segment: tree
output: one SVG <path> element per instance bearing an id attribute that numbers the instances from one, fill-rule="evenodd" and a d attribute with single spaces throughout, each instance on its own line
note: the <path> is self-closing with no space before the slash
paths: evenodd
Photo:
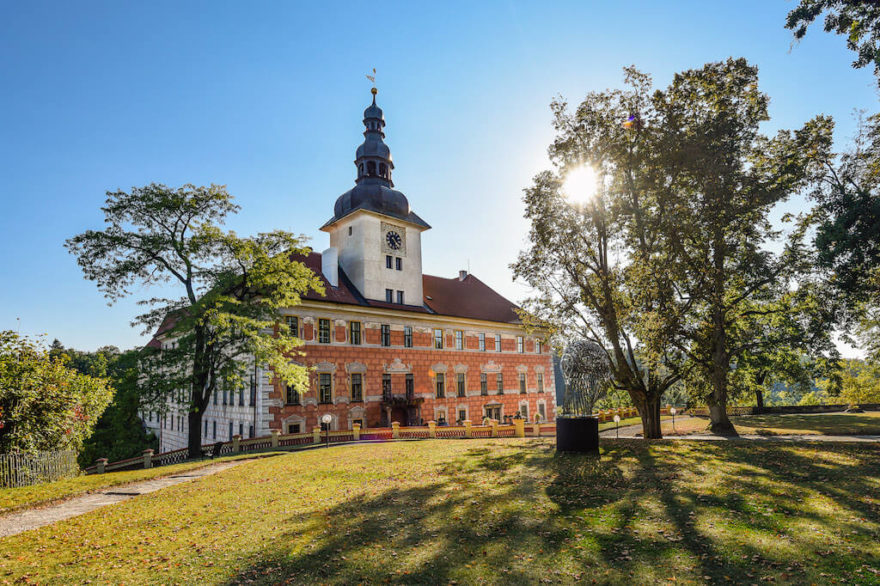
<path id="1" fill-rule="evenodd" d="M 856 405 L 874 403 L 880 403 L 880 368 L 857 359 L 844 360 L 841 396 L 846 402 L 852 405 Z"/>
<path id="2" fill-rule="evenodd" d="M 177 189 L 153 184 L 127 191 L 108 192 L 103 210 L 107 227 L 102 231 L 89 230 L 66 241 L 66 248 L 75 255 L 87 279 L 95 281 L 111 302 L 131 294 L 132 288 L 174 283 L 183 291 L 179 297 L 143 299 L 141 303 L 152 308 L 135 321 L 172 344 L 145 349 L 140 359 L 140 389 L 147 405 L 162 411 L 170 400 L 181 400 L 188 408 L 188 450 L 190 458 L 201 457 L 201 417 L 214 392 L 243 386 L 249 367 L 267 365 L 271 375 L 300 389 L 307 386 L 307 369 L 290 361 L 301 341 L 291 335 L 272 335 L 272 330 L 287 333 L 287 324 L 278 323 L 279 309 L 298 305 L 301 296 L 311 289 L 324 293 L 320 279 L 296 258 L 308 253 L 301 239 L 280 230 L 245 238 L 220 228 L 228 216 L 240 210 L 223 186 L 197 187 L 189 184 Z"/>
<path id="3" fill-rule="evenodd" d="M 115 346 L 105 346 L 94 352 L 85 352 L 65 347 L 56 339 L 50 347 L 50 355 L 63 358 L 70 367 L 83 374 L 105 377 L 114 392 L 112 401 L 98 419 L 91 435 L 85 440 L 79 456 L 80 465 L 84 467 L 93 463 L 98 458 L 103 457 L 116 461 L 140 455 L 147 448 L 157 449 L 157 438 L 147 430 L 141 418 L 142 404 L 139 382 L 139 364 L 140 350 L 119 351 Z"/>
<path id="4" fill-rule="evenodd" d="M 82 374 L 67 366 L 64 358 L 54 358 L 32 341 L 11 331 L 0 331 L 0 414 L 4 422 L 0 430 L 0 452 L 20 451 L 29 452 L 44 450 L 79 450 L 111 399 L 112 392 L 105 379 Z"/>
<path id="5" fill-rule="evenodd" d="M 523 304 L 529 316 L 527 323 L 551 324 L 557 338 L 568 339 L 583 337 L 598 344 L 609 357 L 613 386 L 628 393 L 641 416 L 645 438 L 660 438 L 660 401 L 665 391 L 681 379 L 682 354 L 668 341 L 685 309 L 665 277 L 664 252 L 658 240 L 664 209 L 655 184 L 665 171 L 663 153 L 657 149 L 656 136 L 651 124 L 653 114 L 650 77 L 629 67 L 624 71 L 627 89 L 588 94 L 575 111 L 569 113 L 567 103 L 559 99 L 551 105 L 557 136 L 549 152 L 556 171 L 542 171 L 525 191 L 526 218 L 531 221 L 530 244 L 512 267 L 515 275 L 533 287 L 537 294 Z M 565 198 L 563 178 L 588 164 L 599 176 L 597 195 L 582 206 Z"/>
<path id="6" fill-rule="evenodd" d="M 873 63 L 878 80 L 880 84 L 880 4 L 874 0 L 800 0 L 799 5 L 789 12 L 786 21 L 786 28 L 793 31 L 795 39 L 800 40 L 805 36 L 809 27 L 823 12 L 827 12 L 824 23 L 824 32 L 833 32 L 847 36 L 847 48 L 857 53 L 853 68 L 861 68 Z"/>
<path id="7" fill-rule="evenodd" d="M 769 215 L 774 206 L 805 187 L 817 176 L 819 164 L 830 148 L 832 125 L 830 119 L 819 116 L 795 132 L 781 131 L 771 138 L 760 134 L 759 125 L 768 119 L 768 97 L 759 91 L 757 69 L 742 59 L 729 59 L 677 74 L 669 88 L 654 95 L 658 130 L 663 133 L 657 147 L 665 154 L 667 172 L 660 186 L 666 207 L 662 241 L 668 261 L 664 268 L 678 293 L 689 302 L 688 319 L 680 321 L 681 329 L 672 339 L 693 363 L 690 387 L 708 404 L 713 432 L 735 432 L 726 414 L 732 367 L 755 342 L 754 337 L 739 334 L 751 319 L 768 311 L 761 306 L 778 283 L 789 288 L 808 262 L 803 226 L 793 230 L 781 253 L 772 253 L 768 246 L 782 236 L 770 223 Z"/>

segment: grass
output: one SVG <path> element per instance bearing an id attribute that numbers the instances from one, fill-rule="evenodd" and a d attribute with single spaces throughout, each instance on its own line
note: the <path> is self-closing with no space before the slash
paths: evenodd
<path id="1" fill-rule="evenodd" d="M 880 412 L 858 413 L 791 414 L 779 415 L 755 415 L 730 417 L 740 435 L 750 434 L 770 436 L 779 435 L 880 435 Z M 689 419 L 677 419 L 675 426 L 676 432 L 680 435 L 705 432 L 708 425 L 708 417 L 700 417 Z M 672 433 L 671 422 L 663 425 L 663 432 L 666 436 Z"/>
<path id="2" fill-rule="evenodd" d="M 0 540 L 0 581 L 67 584 L 86 582 L 98 583 L 303 584 L 405 583 L 514 584 L 596 582 L 606 584 L 701 583 L 829 583 L 835 580 L 880 585 L 880 449 L 873 445 L 604 440 L 601 458 L 555 454 L 550 439 L 503 440 L 450 440 L 343 446 L 257 460 L 194 482 L 178 485 L 48 527 Z"/>
<path id="3" fill-rule="evenodd" d="M 253 457 L 253 454 L 241 454 L 212 460 L 202 460 L 155 468 L 79 476 L 38 485 L 15 488 L 0 488 L 0 513 L 6 513 L 24 508 L 39 506 L 108 488 L 175 474 L 203 467 L 218 462 Z"/>

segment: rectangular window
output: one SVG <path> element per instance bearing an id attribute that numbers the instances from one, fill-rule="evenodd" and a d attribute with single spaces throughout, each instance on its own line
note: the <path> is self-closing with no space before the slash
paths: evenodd
<path id="1" fill-rule="evenodd" d="M 395 266 L 396 270 L 401 271 L 402 269 L 402 259 L 398 257 L 398 258 L 395 259 Z"/>
<path id="2" fill-rule="evenodd" d="M 239 427 L 238 434 L 240 437 L 244 437 L 244 425 L 243 423 L 239 423 Z"/>
<path id="3" fill-rule="evenodd" d="M 543 373 L 537 373 L 536 377 L 537 379 L 537 392 L 539 393 L 543 393 L 544 391 L 544 382 Z"/>
<path id="4" fill-rule="evenodd" d="M 479 336 L 479 350 L 484 352 L 485 350 L 486 352 L 486 342 L 485 333 L 480 333 Z"/>
<path id="5" fill-rule="evenodd" d="M 411 401 L 414 397 L 414 378 L 412 374 L 405 374 L 405 388 L 406 398 Z"/>
<path id="6" fill-rule="evenodd" d="M 301 424 L 299 423 L 292 423 L 288 425 L 288 434 L 297 434 L 301 432 Z"/>
<path id="7" fill-rule="evenodd" d="M 328 404 L 332 402 L 332 378 L 330 373 L 319 373 L 319 403 Z"/>
<path id="8" fill-rule="evenodd" d="M 504 389 L 503 376 L 502 372 L 497 374 L 496 382 L 496 386 L 497 394 L 501 395 L 502 394 L 503 394 Z"/>
<path id="9" fill-rule="evenodd" d="M 388 255 L 386 255 L 386 268 L 388 269 L 392 269 L 392 256 Z"/>
<path id="10" fill-rule="evenodd" d="M 222 405 L 225 406 L 227 405 L 227 390 L 224 389 L 223 392 L 222 401 Z"/>
<path id="11" fill-rule="evenodd" d="M 217 420 L 213 421 L 212 429 L 213 435 L 213 439 L 217 439 Z"/>
<path id="12" fill-rule="evenodd" d="M 436 373 L 435 377 L 436 395 L 437 398 L 445 398 L 445 375 L 442 373 Z"/>
<path id="13" fill-rule="evenodd" d="M 394 292 L 393 289 L 387 289 L 385 290 L 386 296 L 386 302 L 391 303 L 393 303 L 393 296 Z"/>
<path id="14" fill-rule="evenodd" d="M 330 343 L 330 319 L 319 318 L 319 343 L 326 344 Z"/>
<path id="15" fill-rule="evenodd" d="M 251 374 L 250 379 L 250 406 L 256 406 L 256 376 Z"/>
<path id="16" fill-rule="evenodd" d="M 230 421 L 229 423 L 229 427 L 228 432 L 229 432 L 228 437 L 231 441 L 233 434 L 233 422 Z"/>
<path id="17" fill-rule="evenodd" d="M 527 390 L 526 383 L 526 374 L 524 373 L 520 373 L 519 376 L 519 386 L 520 394 L 526 394 Z"/>
<path id="18" fill-rule="evenodd" d="M 381 345 L 386 347 L 391 345 L 390 342 L 390 325 L 384 324 L 381 327 Z"/>
<path id="19" fill-rule="evenodd" d="M 517 352 L 522 353 L 524 352 L 524 340 L 522 336 L 517 336 Z"/>
<path id="20" fill-rule="evenodd" d="M 501 335 L 499 334 L 495 334 L 495 350 L 496 352 L 500 352 L 502 351 L 501 346 Z"/>
<path id="21" fill-rule="evenodd" d="M 352 402 L 362 402 L 363 400 L 362 378 L 362 374 L 358 373 L 351 373 L 351 398 Z"/>
<path id="22" fill-rule="evenodd" d="M 215 390 L 213 393 L 213 404 L 216 406 L 218 403 L 218 395 L 219 393 Z"/>
<path id="23" fill-rule="evenodd" d="M 535 342 L 535 352 L 539 354 L 543 353 L 543 343 L 540 339 Z"/>
<path id="24" fill-rule="evenodd" d="M 520 406 L 520 414 L 527 422 L 529 418 L 529 409 L 527 404 L 524 404 Z"/>
<path id="25" fill-rule="evenodd" d="M 488 395 L 487 373 L 481 373 L 480 378 L 480 385 L 481 395 L 484 396 Z"/>
<path id="26" fill-rule="evenodd" d="M 404 347 L 410 348 L 413 346 L 412 327 L 410 326 L 404 326 Z"/>
<path id="27" fill-rule="evenodd" d="M 443 349 L 443 333 L 442 329 L 434 329 L 434 343 L 435 349 Z"/>
<path id="28" fill-rule="evenodd" d="M 546 419 L 546 411 L 545 404 L 543 403 L 539 403 L 538 406 L 538 412 L 540 420 L 542 421 Z"/>
<path id="29" fill-rule="evenodd" d="M 404 291 L 397 290 L 397 303 L 402 305 L 403 303 L 404 305 Z"/>
<path id="30" fill-rule="evenodd" d="M 239 388 L 238 398 L 238 402 L 239 406 L 244 406 L 244 390 L 243 386 Z"/>
<path id="31" fill-rule="evenodd" d="M 254 436 L 255 430 L 253 425 L 249 425 L 249 432 L 248 436 L 249 438 L 253 438 Z"/>
<path id="32" fill-rule="evenodd" d="M 467 418 L 467 411 L 464 409 L 459 409 L 458 414 L 458 421 L 461 422 L 465 421 Z"/>
<path id="33" fill-rule="evenodd" d="M 391 374 L 383 374 L 382 380 L 383 400 L 390 401 L 392 397 L 392 391 Z"/>
<path id="34" fill-rule="evenodd" d="M 349 339 L 351 344 L 355 345 L 359 345 L 362 343 L 361 336 L 361 322 L 352 321 L 349 325 Z"/>
<path id="35" fill-rule="evenodd" d="M 288 327 L 288 335 L 296 337 L 300 336 L 299 335 L 299 324 L 298 317 L 294 316 L 286 316 L 286 323 Z"/>
<path id="36" fill-rule="evenodd" d="M 286 405 L 300 405 L 301 401 L 300 394 L 293 385 L 287 385 L 286 390 Z"/>
<path id="37" fill-rule="evenodd" d="M 464 347 L 463 331 L 457 330 L 455 333 L 455 346 L 456 350 L 462 350 Z"/>
<path id="38" fill-rule="evenodd" d="M 457 377 L 457 397 L 466 397 L 465 379 L 465 375 L 462 373 L 458 373 L 456 379 Z"/>

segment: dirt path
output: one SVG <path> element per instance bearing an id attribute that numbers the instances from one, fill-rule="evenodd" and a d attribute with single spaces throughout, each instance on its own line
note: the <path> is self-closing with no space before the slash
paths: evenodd
<path id="1" fill-rule="evenodd" d="M 41 508 L 22 510 L 0 517 L 0 538 L 17 534 L 90 512 L 99 508 L 111 505 L 170 486 L 190 481 L 217 473 L 238 465 L 248 460 L 240 460 L 216 464 L 170 476 L 110 488 L 70 499 L 57 504 Z"/>

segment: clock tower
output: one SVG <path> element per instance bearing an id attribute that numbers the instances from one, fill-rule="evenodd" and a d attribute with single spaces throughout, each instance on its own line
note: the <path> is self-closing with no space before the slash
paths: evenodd
<path id="1" fill-rule="evenodd" d="M 372 88 L 373 102 L 364 112 L 365 140 L 357 149 L 355 162 L 357 173 L 356 186 L 340 196 L 335 203 L 333 217 L 320 229 L 329 233 L 331 250 L 324 252 L 331 258 L 336 252 L 339 265 L 360 293 L 367 299 L 405 305 L 423 306 L 423 294 L 420 238 L 423 231 L 430 229 L 429 225 L 411 210 L 406 196 L 393 188 L 392 173 L 394 167 L 389 147 L 383 142 L 385 121 L 383 111 L 376 104 L 377 88 Z"/>

